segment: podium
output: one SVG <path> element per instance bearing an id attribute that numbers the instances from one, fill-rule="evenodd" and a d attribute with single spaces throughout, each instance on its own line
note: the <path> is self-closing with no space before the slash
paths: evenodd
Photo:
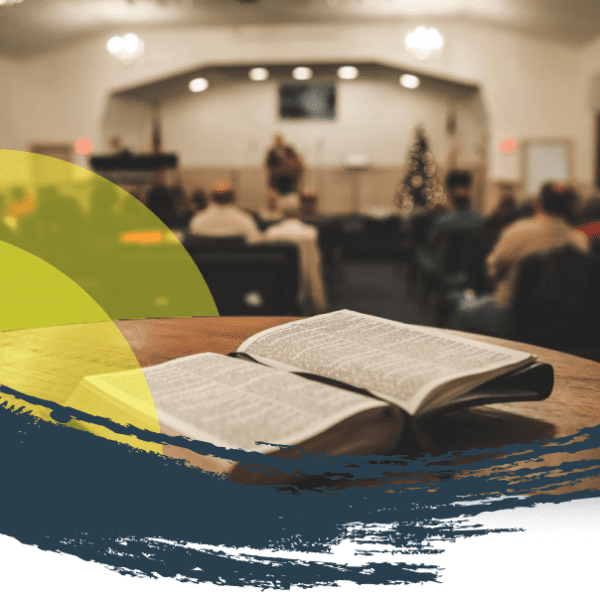
<path id="1" fill-rule="evenodd" d="M 303 173 L 303 165 L 298 160 L 292 159 L 288 159 L 281 164 L 275 167 L 268 167 L 268 185 L 272 190 L 274 187 L 274 181 L 279 177 L 285 176 L 286 177 L 291 177 L 294 183 L 294 189 L 298 191 Z"/>
<path id="2" fill-rule="evenodd" d="M 348 155 L 345 159 L 344 164 L 345 169 L 351 174 L 351 212 L 356 214 L 360 213 L 360 173 L 369 169 L 371 165 L 371 162 L 368 156 L 361 154 Z"/>
<path id="3" fill-rule="evenodd" d="M 137 185 L 154 183 L 154 173 L 167 169 L 175 169 L 178 164 L 178 157 L 174 154 L 134 154 L 125 152 L 117 155 L 96 156 L 90 157 L 90 163 L 93 170 L 98 174 L 118 185 Z"/>

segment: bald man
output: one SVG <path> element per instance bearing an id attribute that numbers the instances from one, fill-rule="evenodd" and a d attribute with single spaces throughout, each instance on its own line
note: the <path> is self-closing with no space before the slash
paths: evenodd
<path id="1" fill-rule="evenodd" d="M 235 205 L 235 196 L 229 180 L 218 180 L 213 185 L 210 204 L 206 209 L 196 214 L 191 220 L 189 226 L 189 232 L 195 235 L 218 237 L 232 237 L 243 236 L 248 243 L 260 241 L 261 235 L 252 216 Z"/>

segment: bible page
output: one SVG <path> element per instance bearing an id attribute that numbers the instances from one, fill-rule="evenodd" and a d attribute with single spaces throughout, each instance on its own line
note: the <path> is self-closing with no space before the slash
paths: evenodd
<path id="1" fill-rule="evenodd" d="M 187 436 L 221 446 L 265 453 L 277 449 L 271 446 L 256 443 L 296 445 L 326 430 L 346 418 L 372 408 L 385 407 L 382 402 L 359 394 L 308 380 L 292 374 L 275 370 L 250 362 L 217 354 L 205 353 L 177 359 L 143 369 L 157 410 L 159 421 Z"/>
<path id="2" fill-rule="evenodd" d="M 461 380 L 455 394 L 464 393 L 488 380 L 533 361 L 534 357 L 529 354 L 445 333 L 437 329 L 404 324 L 347 310 L 335 312 L 277 326 L 252 336 L 241 345 L 238 350 L 265 364 L 282 370 L 312 373 L 365 389 L 377 396 L 398 405 L 412 416 L 435 397 L 436 390 L 443 391 L 445 400 L 453 397 L 450 382 L 457 379 Z"/>

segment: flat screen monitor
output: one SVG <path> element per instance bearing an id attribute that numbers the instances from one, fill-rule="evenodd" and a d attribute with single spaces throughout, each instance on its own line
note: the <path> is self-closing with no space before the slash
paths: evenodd
<path id="1" fill-rule="evenodd" d="M 281 119 L 308 119 L 331 120 L 335 119 L 336 91 L 335 85 L 327 83 L 305 83 L 303 84 L 282 84 L 279 89 L 279 110 Z"/>

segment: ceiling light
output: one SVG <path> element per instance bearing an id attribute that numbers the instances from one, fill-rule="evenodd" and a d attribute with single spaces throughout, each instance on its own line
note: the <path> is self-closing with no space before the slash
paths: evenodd
<path id="1" fill-rule="evenodd" d="M 420 83 L 420 79 L 417 76 L 409 74 L 403 74 L 399 79 L 400 84 L 404 87 L 411 89 L 415 89 L 419 87 Z"/>
<path id="2" fill-rule="evenodd" d="M 357 68 L 353 66 L 343 66 L 338 69 L 337 74 L 340 79 L 349 80 L 356 79 L 359 73 Z"/>
<path id="3" fill-rule="evenodd" d="M 132 33 L 121 36 L 115 36 L 109 39 L 106 46 L 109 53 L 120 61 L 125 64 L 130 64 L 142 56 L 144 52 L 144 45 L 141 39 L 136 35 Z"/>
<path id="4" fill-rule="evenodd" d="M 256 67 L 251 69 L 248 74 L 249 78 L 253 81 L 266 81 L 269 77 L 269 71 L 265 68 L 260 67 Z"/>
<path id="5" fill-rule="evenodd" d="M 204 91 L 208 88 L 209 84 L 208 80 L 205 78 L 195 78 L 189 82 L 188 86 L 191 91 L 195 93 Z"/>
<path id="6" fill-rule="evenodd" d="M 20 3 L 24 0 L 0 0 L 0 6 L 8 6 Z"/>
<path id="7" fill-rule="evenodd" d="M 296 67 L 292 72 L 293 78 L 297 80 L 307 80 L 311 79 L 313 75 L 313 71 L 308 67 Z"/>
<path id="8" fill-rule="evenodd" d="M 443 48 L 444 40 L 438 30 L 434 28 L 427 28 L 420 26 L 413 31 L 406 35 L 404 41 L 406 48 L 414 54 L 419 59 L 424 60 L 428 58 L 435 52 Z"/>

